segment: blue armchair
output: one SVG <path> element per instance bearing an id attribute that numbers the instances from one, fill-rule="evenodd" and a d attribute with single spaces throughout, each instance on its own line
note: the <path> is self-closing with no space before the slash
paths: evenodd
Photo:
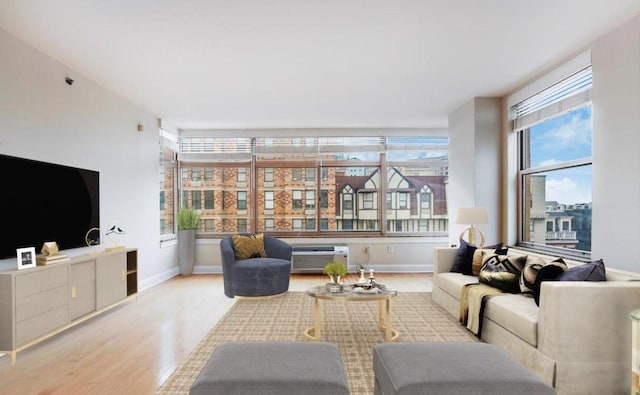
<path id="1" fill-rule="evenodd" d="M 267 257 L 253 257 L 248 259 L 236 260 L 232 236 L 224 237 L 220 243 L 224 289 L 225 295 L 230 298 L 236 296 L 263 296 L 279 294 L 287 291 L 289 286 L 291 267 L 292 246 L 285 242 L 274 237 L 264 235 L 264 249 Z"/>

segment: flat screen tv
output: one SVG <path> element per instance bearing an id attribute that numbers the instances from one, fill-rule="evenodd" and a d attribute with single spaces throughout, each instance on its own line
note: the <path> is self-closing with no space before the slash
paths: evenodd
<path id="1" fill-rule="evenodd" d="M 0 184 L 2 188 L 0 195 L 0 209 L 3 214 L 2 223 L 3 235 L 0 239 L 0 259 L 15 257 L 17 248 L 34 247 L 38 253 L 44 242 L 57 241 L 60 250 L 82 247 L 86 246 L 85 237 L 89 229 L 100 227 L 99 186 L 99 172 L 90 170 L 10 156 L 0 154 Z"/>

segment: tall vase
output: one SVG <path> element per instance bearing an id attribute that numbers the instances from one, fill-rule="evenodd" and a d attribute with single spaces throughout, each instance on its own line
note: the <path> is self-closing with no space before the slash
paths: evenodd
<path id="1" fill-rule="evenodd" d="M 178 230 L 178 257 L 180 274 L 184 276 L 188 276 L 192 274 L 195 260 L 195 229 Z"/>

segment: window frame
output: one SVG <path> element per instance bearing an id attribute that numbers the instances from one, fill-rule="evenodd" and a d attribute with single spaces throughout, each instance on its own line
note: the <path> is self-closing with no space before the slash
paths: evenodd
<path id="1" fill-rule="evenodd" d="M 272 221 L 277 230 L 268 230 L 286 238 L 305 230 L 310 237 L 357 237 L 380 236 L 409 237 L 413 236 L 448 237 L 448 221 L 446 209 L 435 220 L 443 221 L 444 227 L 435 232 L 422 232 L 416 223 L 402 225 L 403 233 L 387 233 L 384 204 L 381 200 L 386 196 L 386 167 L 391 166 L 386 159 L 386 152 L 404 152 L 411 142 L 398 146 L 398 138 L 375 137 L 371 140 L 384 142 L 371 151 L 376 156 L 360 159 L 369 150 L 348 144 L 336 144 L 344 154 L 323 152 L 323 148 L 316 145 L 320 139 L 333 140 L 325 137 L 307 137 L 298 140 L 304 143 L 302 150 L 309 153 L 300 155 L 297 148 L 291 151 L 274 146 L 260 146 L 253 137 L 250 150 L 213 155 L 207 160 L 207 153 L 196 151 L 181 153 L 186 168 L 193 167 L 207 168 L 205 175 L 213 174 L 213 180 L 198 181 L 215 192 L 215 211 L 224 213 L 216 223 L 216 232 L 201 231 L 196 236 L 217 238 L 232 232 L 241 216 L 248 218 L 247 226 L 250 231 L 258 232 L 266 230 L 266 220 Z M 338 191 L 334 173 L 338 170 L 346 173 L 347 179 L 351 176 L 360 176 L 364 173 L 353 173 L 352 168 L 377 169 L 379 180 L 370 179 L 348 192 L 351 196 L 351 208 L 343 203 L 343 195 Z M 439 141 L 432 144 L 446 154 L 435 167 L 443 169 L 441 185 L 445 186 L 448 173 L 448 137 L 419 137 L 410 138 L 416 140 L 431 138 Z M 407 176 L 423 175 L 416 172 L 418 167 L 429 170 L 431 165 L 413 162 L 404 162 L 402 158 L 396 158 L 394 165 L 417 167 Z M 421 192 L 416 189 L 406 194 L 407 206 L 406 211 L 415 211 L 415 194 Z M 238 190 L 246 190 L 247 208 L 238 207 Z M 248 169 L 246 184 L 232 170 L 241 167 Z M 216 183 L 229 184 L 233 180 L 233 190 L 221 190 Z M 291 227 L 292 218 L 301 218 L 301 229 Z M 202 146 L 215 146 L 217 142 L 207 142 L 207 138 L 200 138 Z M 267 188 L 271 188 L 273 207 L 268 203 Z M 404 221 L 417 221 L 416 212 Z M 278 139 L 260 138 L 265 141 L 276 143 Z M 365 209 L 364 199 L 363 195 L 370 197 Z M 215 137 L 211 140 L 222 139 L 235 140 L 227 137 Z M 234 210 L 244 211 L 234 217 Z M 367 210 L 372 213 L 359 218 Z M 339 213 L 347 210 L 346 217 Z M 371 173 L 367 169 L 364 179 Z M 234 144 L 219 144 L 229 147 Z M 181 191 L 181 196 L 190 197 Z M 359 160 L 355 166 L 353 160 Z M 313 225 L 314 231 L 308 228 Z"/>
<path id="2" fill-rule="evenodd" d="M 516 169 L 516 246 L 543 253 L 548 253 L 578 260 L 590 260 L 592 251 L 581 250 L 538 243 L 525 239 L 525 235 L 534 231 L 534 222 L 527 218 L 527 193 L 528 177 L 594 165 L 592 155 L 535 166 L 530 164 L 531 147 L 529 147 L 531 128 L 551 119 L 562 116 L 589 106 L 591 121 L 593 117 L 593 105 L 591 99 L 591 65 L 580 65 L 578 70 L 550 85 L 545 89 L 511 106 L 509 110 L 512 124 L 512 131 L 515 135 L 516 148 L 515 152 L 517 164 Z M 556 233 L 558 227 L 553 219 L 549 220 L 546 214 L 544 228 L 547 233 L 550 222 Z M 591 172 L 591 187 L 594 176 Z M 545 205 L 545 213 L 549 210 Z"/>

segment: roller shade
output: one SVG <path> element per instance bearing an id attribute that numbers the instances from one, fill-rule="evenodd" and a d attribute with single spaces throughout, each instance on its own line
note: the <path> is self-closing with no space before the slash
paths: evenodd
<path id="1" fill-rule="evenodd" d="M 587 103 L 591 100 L 592 74 L 592 67 L 588 66 L 556 84 L 522 101 L 511 107 L 510 112 L 510 117 L 513 122 L 513 128 L 515 131 L 524 129 L 532 125 L 561 113 L 572 109 Z"/>

